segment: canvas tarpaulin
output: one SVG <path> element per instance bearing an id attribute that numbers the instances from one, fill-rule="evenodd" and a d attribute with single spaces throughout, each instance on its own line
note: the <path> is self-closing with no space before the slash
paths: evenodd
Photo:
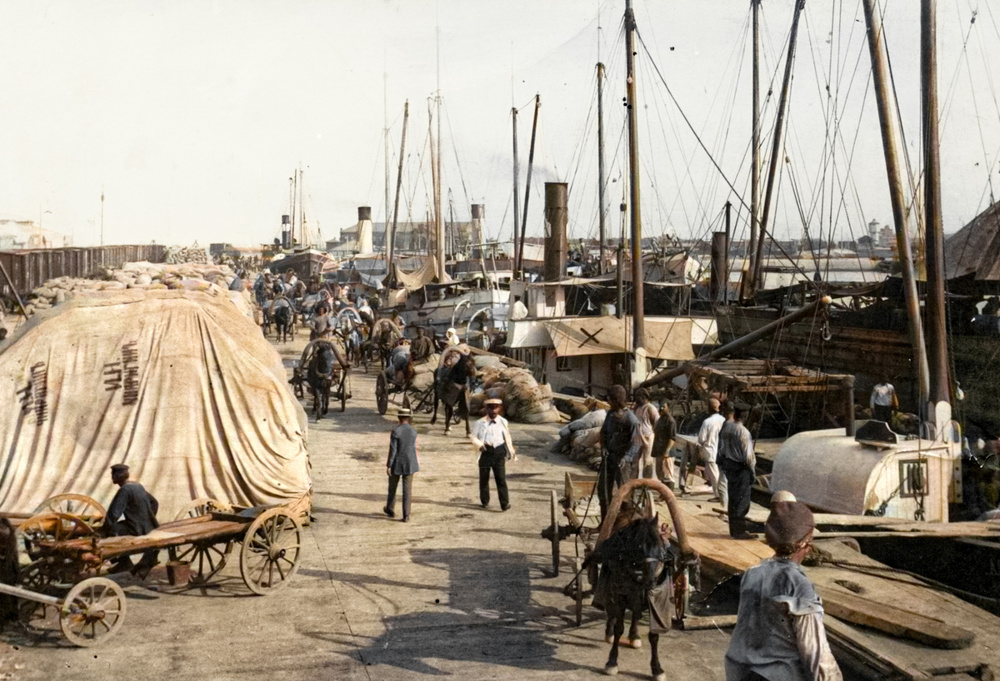
<path id="1" fill-rule="evenodd" d="M 247 506 L 290 502 L 308 494 L 310 488 L 304 412 L 291 393 L 278 354 L 220 288 L 204 291 L 123 291 L 75 299 L 34 317 L 0 351 L 0 511 L 29 514 L 47 497 L 66 492 L 86 494 L 107 505 L 114 494 L 108 468 L 115 463 L 129 464 L 133 478 L 145 486 L 160 502 L 160 519 L 171 519 L 193 499 L 207 497 Z"/>
<path id="2" fill-rule="evenodd" d="M 627 353 L 632 351 L 632 319 L 628 317 L 599 316 L 601 317 L 586 317 L 564 318 L 555 321 L 544 321 L 543 325 L 548 332 L 557 356 L 570 356 Z M 644 323 L 645 331 L 644 346 L 647 357 L 668 360 L 686 360 L 694 358 L 692 347 L 692 321 L 687 318 L 654 321 L 647 318 Z"/>
<path id="3" fill-rule="evenodd" d="M 398 264 L 393 265 L 390 275 L 385 279 L 383 283 L 394 283 L 395 288 L 403 288 L 410 292 L 418 290 L 428 284 L 436 281 L 437 260 L 435 256 L 431 255 L 426 258 L 421 266 L 416 270 L 409 272 L 404 271 Z M 445 274 L 445 280 L 436 283 L 448 283 L 452 281 L 451 277 Z"/>

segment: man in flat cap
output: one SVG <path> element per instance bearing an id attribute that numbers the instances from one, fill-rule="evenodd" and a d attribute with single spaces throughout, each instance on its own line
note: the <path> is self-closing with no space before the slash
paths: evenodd
<path id="1" fill-rule="evenodd" d="M 112 482 L 120 487 L 108 508 L 104 523 L 104 532 L 109 536 L 140 536 L 148 534 L 159 526 L 156 516 L 158 509 L 158 502 L 142 485 L 129 479 L 129 467 L 124 464 L 113 464 L 111 468 Z M 133 568 L 130 557 L 124 556 L 117 565 L 116 571 L 132 570 L 134 574 L 144 578 L 157 562 L 158 551 L 153 550 L 145 552 L 139 563 Z"/>
<path id="2" fill-rule="evenodd" d="M 413 475 L 419 471 L 419 460 L 416 443 L 418 433 L 411 424 L 412 412 L 407 408 L 400 408 L 397 413 L 399 423 L 391 432 L 388 458 L 386 464 L 386 471 L 389 478 L 388 496 L 386 505 L 383 510 L 388 517 L 395 517 L 395 500 L 398 484 L 402 479 L 402 520 L 407 523 L 410 519 L 412 483 Z"/>
<path id="3" fill-rule="evenodd" d="M 742 578 L 738 618 L 725 659 L 727 681 L 841 681 L 843 677 L 829 647 L 825 634 L 822 603 L 800 566 L 812 547 L 814 520 L 810 510 L 803 502 L 775 502 L 765 525 L 766 542 L 775 550 L 775 556 L 746 571 Z"/>
<path id="4" fill-rule="evenodd" d="M 509 498 L 505 474 L 505 461 L 516 458 L 507 420 L 499 414 L 503 401 L 494 397 L 484 401 L 485 416 L 475 423 L 469 436 L 473 444 L 480 453 L 479 464 L 479 489 L 482 508 L 488 507 L 490 498 L 489 483 L 490 472 L 492 471 L 497 489 L 501 510 L 506 512 L 510 507 Z"/>

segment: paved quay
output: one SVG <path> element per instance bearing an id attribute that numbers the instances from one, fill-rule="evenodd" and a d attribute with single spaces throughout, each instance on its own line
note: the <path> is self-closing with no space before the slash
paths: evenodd
<path id="1" fill-rule="evenodd" d="M 251 596 L 239 576 L 237 546 L 224 570 L 205 588 L 167 594 L 157 582 L 159 568 L 145 585 L 127 581 L 128 611 L 122 631 L 104 646 L 92 649 L 71 648 L 56 631 L 46 636 L 7 631 L 2 638 L 11 648 L 0 662 L 0 678 L 105 680 L 114 673 L 149 679 L 193 680 L 302 679 L 415 679 L 444 676 L 466 679 L 578 679 L 601 673 L 609 649 L 603 640 L 603 614 L 588 606 L 583 627 L 574 626 L 572 600 L 561 593 L 571 576 L 572 539 L 562 542 L 563 566 L 560 576 L 551 577 L 551 544 L 539 534 L 548 523 L 550 490 L 562 490 L 564 472 L 580 468 L 548 450 L 555 437 L 556 426 L 511 424 L 520 459 L 508 467 L 512 509 L 501 513 L 495 495 L 487 511 L 479 506 L 476 457 L 459 426 L 444 437 L 442 423 L 430 427 L 428 415 L 416 415 L 422 470 L 415 478 L 412 519 L 404 523 L 384 517 L 388 432 L 396 419 L 377 415 L 374 399 L 374 374 L 352 373 L 353 396 L 344 414 L 335 411 L 318 423 L 310 422 L 309 442 L 314 486 L 313 523 L 304 530 L 304 553 L 300 569 L 287 587 L 268 597 Z M 723 679 L 723 656 L 730 636 L 718 630 L 669 633 L 659 643 L 663 665 L 671 679 Z M 641 650 L 623 649 L 620 660 L 621 677 L 649 678 L 648 640 Z M 278 346 L 288 365 L 304 343 Z"/>

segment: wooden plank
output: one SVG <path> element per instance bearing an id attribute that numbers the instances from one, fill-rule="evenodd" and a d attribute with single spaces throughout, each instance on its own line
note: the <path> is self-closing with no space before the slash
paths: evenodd
<path id="1" fill-rule="evenodd" d="M 900 678 L 914 680 L 930 679 L 929 675 L 912 667 L 906 662 L 881 651 L 874 650 L 865 639 L 849 626 L 831 617 L 825 617 L 824 623 L 830 644 L 834 652 L 849 656 L 867 667 L 873 667 L 875 672 L 882 678 Z"/>
<path id="2" fill-rule="evenodd" d="M 876 629 L 897 637 L 907 638 L 937 648 L 960 649 L 969 647 L 975 639 L 974 632 L 938 620 L 882 603 L 877 603 L 849 592 L 822 586 L 816 586 L 816 590 L 824 602 L 824 608 L 827 613 L 837 618 L 851 623 Z"/>

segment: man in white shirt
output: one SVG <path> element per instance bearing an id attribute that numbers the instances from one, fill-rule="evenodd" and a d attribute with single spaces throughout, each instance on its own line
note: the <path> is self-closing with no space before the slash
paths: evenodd
<path id="1" fill-rule="evenodd" d="M 728 494 L 725 480 L 720 471 L 717 463 L 718 443 L 719 434 L 726 419 L 719 411 L 721 405 L 718 399 L 710 398 L 707 403 L 710 416 L 704 420 L 699 432 L 698 441 L 701 448 L 706 481 L 712 488 L 715 499 L 721 502 L 722 507 L 727 508 Z"/>
<path id="2" fill-rule="evenodd" d="M 510 506 L 505 474 L 505 463 L 507 459 L 515 460 L 516 456 L 510 435 L 508 421 L 499 414 L 503 401 L 496 398 L 486 399 L 484 406 L 487 414 L 473 425 L 470 439 L 479 452 L 479 480 L 480 498 L 483 508 L 488 507 L 490 498 L 489 483 L 490 471 L 493 473 L 502 512 L 508 510 Z"/>
<path id="3" fill-rule="evenodd" d="M 898 406 L 898 400 L 893 385 L 886 378 L 873 388 L 870 398 L 870 404 L 873 419 L 889 423 L 891 419 L 892 413 Z"/>

